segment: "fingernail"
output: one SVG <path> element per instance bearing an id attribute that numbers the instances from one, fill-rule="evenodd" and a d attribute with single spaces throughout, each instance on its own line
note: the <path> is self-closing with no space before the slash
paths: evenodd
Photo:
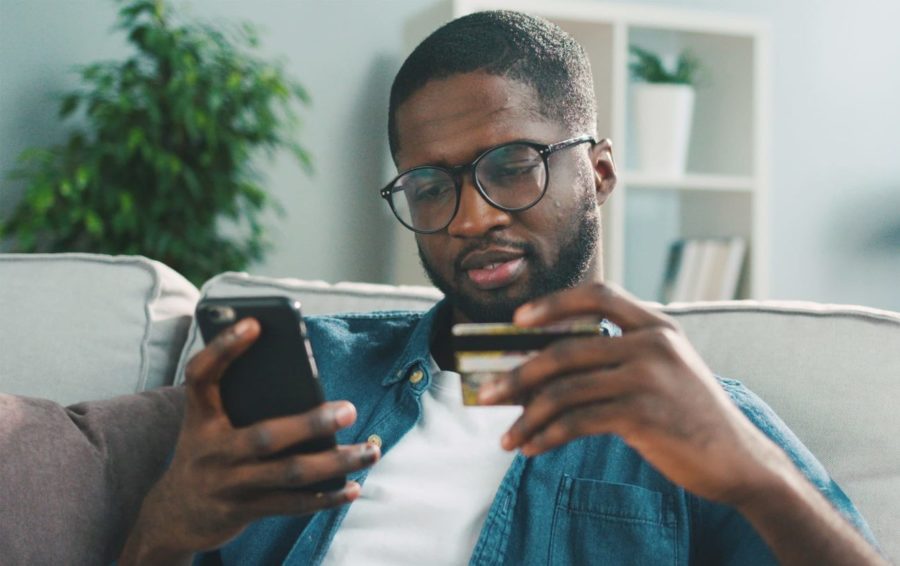
<path id="1" fill-rule="evenodd" d="M 347 426 L 352 422 L 355 414 L 355 410 L 351 405 L 343 404 L 336 408 L 334 412 L 334 418 L 337 424 L 341 426 Z"/>
<path id="2" fill-rule="evenodd" d="M 361 491 L 361 485 L 356 482 L 349 482 L 343 491 L 345 495 L 348 499 L 354 499 L 358 497 Z"/>
<path id="3" fill-rule="evenodd" d="M 243 335 L 249 331 L 251 327 L 252 323 L 249 319 L 243 319 L 235 325 L 234 329 L 235 335 L 239 337 Z"/>
<path id="4" fill-rule="evenodd" d="M 367 443 L 361 450 L 361 455 L 363 460 L 367 463 L 371 463 L 377 460 L 379 456 L 380 452 L 379 448 L 375 444 Z"/>
<path id="5" fill-rule="evenodd" d="M 521 448 L 524 455 L 528 456 L 532 456 L 539 452 L 543 444 L 543 434 L 538 434 L 533 437 L 526 443 Z"/>
<path id="6" fill-rule="evenodd" d="M 480 386 L 479 390 L 478 395 L 479 402 L 490 402 L 494 396 L 496 392 L 496 387 L 491 383 L 485 383 Z"/>
<path id="7" fill-rule="evenodd" d="M 517 309 L 514 314 L 514 321 L 518 322 L 521 321 L 525 321 L 529 319 L 533 310 L 533 306 L 528 302 Z"/>
<path id="8" fill-rule="evenodd" d="M 506 432 L 501 439 L 501 447 L 506 450 L 510 450 L 513 446 L 512 438 L 511 434 Z"/>
<path id="9" fill-rule="evenodd" d="M 514 316 L 514 322 L 522 324 L 527 324 L 534 321 L 542 312 L 543 308 L 538 304 L 531 303 L 527 303 L 517 309 Z"/>
<path id="10" fill-rule="evenodd" d="M 502 380 L 498 380 L 486 383 L 480 386 L 478 399 L 480 403 L 491 403 L 499 399 L 506 389 L 506 383 Z"/>

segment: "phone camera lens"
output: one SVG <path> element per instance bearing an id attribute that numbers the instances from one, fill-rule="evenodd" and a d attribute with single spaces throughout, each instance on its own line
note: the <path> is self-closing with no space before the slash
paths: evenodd
<path id="1" fill-rule="evenodd" d="M 209 308 L 210 319 L 215 323 L 232 323 L 235 319 L 235 315 L 234 311 L 231 307 L 223 306 L 214 306 Z"/>

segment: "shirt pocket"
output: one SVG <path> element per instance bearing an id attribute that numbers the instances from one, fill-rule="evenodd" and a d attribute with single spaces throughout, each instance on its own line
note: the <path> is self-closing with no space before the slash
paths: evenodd
<path id="1" fill-rule="evenodd" d="M 549 564 L 655 565 L 660 564 L 678 564 L 676 541 L 676 521 L 670 496 L 638 486 L 576 478 L 564 474 L 558 493 L 551 528 Z"/>

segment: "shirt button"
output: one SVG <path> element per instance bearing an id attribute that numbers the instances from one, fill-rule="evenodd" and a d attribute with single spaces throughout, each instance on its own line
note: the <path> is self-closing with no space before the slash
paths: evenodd
<path id="1" fill-rule="evenodd" d="M 418 369 L 410 375 L 409 380 L 412 384 L 416 384 L 420 382 L 424 376 L 424 372 L 420 369 Z"/>
<path id="2" fill-rule="evenodd" d="M 367 442 L 381 448 L 382 444 L 382 440 L 380 436 L 376 434 L 372 434 L 367 438 Z"/>

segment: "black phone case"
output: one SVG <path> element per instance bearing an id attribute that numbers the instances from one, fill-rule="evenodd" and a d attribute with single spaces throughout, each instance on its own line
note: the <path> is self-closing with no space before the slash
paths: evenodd
<path id="1" fill-rule="evenodd" d="M 302 413 L 321 405 L 325 399 L 319 382 L 317 369 L 300 310 L 300 303 L 286 297 L 263 297 L 206 298 L 197 305 L 196 317 L 204 342 L 208 344 L 223 330 L 243 318 L 252 317 L 260 322 L 261 332 L 257 340 L 246 352 L 231 363 L 220 382 L 220 388 L 224 410 L 235 427 L 245 427 L 262 420 Z M 321 452 L 335 447 L 336 443 L 334 436 L 316 439 L 296 445 L 278 453 L 273 458 L 294 454 Z M 312 491 L 329 491 L 343 488 L 347 479 L 339 477 L 301 488 Z M 233 310 L 233 318 L 216 317 L 215 307 L 226 307 Z"/>

